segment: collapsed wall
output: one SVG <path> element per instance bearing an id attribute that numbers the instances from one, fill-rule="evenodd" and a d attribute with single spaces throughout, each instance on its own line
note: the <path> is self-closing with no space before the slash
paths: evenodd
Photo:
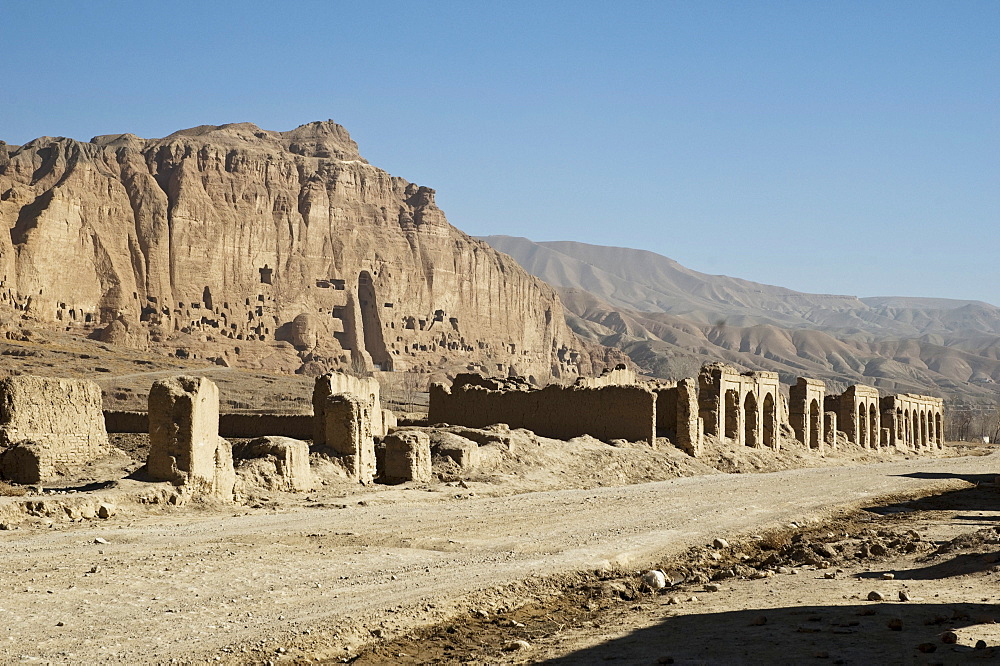
<path id="1" fill-rule="evenodd" d="M 701 454 L 704 432 L 704 422 L 699 415 L 697 379 L 687 378 L 675 383 L 664 382 L 653 385 L 653 389 L 656 394 L 656 422 L 658 434 L 667 437 L 673 444 L 693 457 L 697 457 Z"/>
<path id="2" fill-rule="evenodd" d="M 431 384 L 428 421 L 433 424 L 442 423 L 481 427 L 503 422 L 513 428 L 524 428 L 546 437 L 565 439 L 588 435 L 604 440 L 621 439 L 646 442 L 654 447 L 656 443 L 656 394 L 645 386 L 607 386 L 596 388 L 564 387 L 552 384 L 542 389 L 499 391 L 464 382 L 461 374 L 451 388 L 438 383 Z"/>
<path id="3" fill-rule="evenodd" d="M 314 449 L 333 455 L 341 462 L 350 478 L 366 484 L 371 482 L 376 474 L 376 456 L 371 421 L 371 402 L 369 398 L 347 393 L 337 393 L 326 397 L 316 421 L 322 425 L 322 436 L 320 444 L 314 441 Z"/>
<path id="4" fill-rule="evenodd" d="M 374 377 L 358 377 L 337 372 L 330 372 L 316 378 L 312 399 L 313 407 L 313 446 L 322 447 L 326 445 L 325 411 L 328 397 L 337 394 L 351 394 L 367 401 L 368 417 L 372 436 L 383 437 L 386 433 L 380 398 L 380 385 Z"/>
<path id="5" fill-rule="evenodd" d="M 219 436 L 218 387 L 205 377 L 178 376 L 156 381 L 151 387 L 148 400 L 149 438 L 150 447 L 146 465 L 149 479 L 170 482 L 197 492 L 214 495 L 224 499 L 232 499 L 236 479 L 230 442 Z"/>
<path id="6" fill-rule="evenodd" d="M 605 386 L 631 386 L 643 383 L 639 378 L 636 372 L 630 369 L 624 364 L 618 364 L 612 369 L 605 368 L 599 376 L 593 377 L 580 377 L 575 381 L 575 386 L 583 388 L 597 388 Z"/>
<path id="7" fill-rule="evenodd" d="M 0 380 L 0 477 L 19 483 L 36 483 L 51 479 L 58 470 L 79 466 L 109 453 L 109 443 L 101 408 L 101 389 L 96 383 L 84 380 L 48 378 L 28 376 L 15 376 Z"/>

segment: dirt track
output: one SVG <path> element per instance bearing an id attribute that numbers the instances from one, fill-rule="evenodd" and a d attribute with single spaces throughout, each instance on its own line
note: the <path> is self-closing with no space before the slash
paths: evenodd
<path id="1" fill-rule="evenodd" d="M 745 532 L 769 525 L 820 518 L 834 507 L 857 504 L 878 496 L 910 493 L 955 484 L 952 477 L 996 472 L 999 456 L 929 459 L 848 467 L 801 469 L 768 474 L 691 477 L 634 486 L 532 493 L 502 497 L 469 497 L 476 489 L 436 486 L 432 491 L 397 488 L 350 496 L 322 506 L 299 506 L 279 513 L 195 506 L 156 516 L 120 515 L 108 521 L 0 532 L 0 659 L 5 663 L 159 663 L 173 658 L 241 662 L 253 658 L 334 657 L 349 655 L 367 635 L 391 636 L 419 624 L 438 620 L 461 608 L 499 598 L 487 590 L 537 576 L 605 566 L 636 567 L 715 536 Z"/>

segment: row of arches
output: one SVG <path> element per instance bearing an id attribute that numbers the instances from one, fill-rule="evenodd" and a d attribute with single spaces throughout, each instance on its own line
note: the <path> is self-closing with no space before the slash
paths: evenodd
<path id="1" fill-rule="evenodd" d="M 760 402 L 754 392 L 747 392 L 741 401 L 739 392 L 735 389 L 728 389 L 725 393 L 724 415 L 725 437 L 735 440 L 740 444 L 752 447 L 763 447 L 778 448 L 777 430 L 777 404 L 771 392 L 766 392 Z"/>
<path id="2" fill-rule="evenodd" d="M 880 420 L 877 405 L 860 402 L 857 406 L 857 414 L 856 431 L 857 444 L 865 448 L 877 448 L 882 444 L 880 440 Z"/>
<path id="3" fill-rule="evenodd" d="M 904 446 L 915 449 L 943 447 L 943 421 L 942 414 L 935 410 L 896 407 L 895 414 L 894 433 L 896 438 L 902 441 Z"/>

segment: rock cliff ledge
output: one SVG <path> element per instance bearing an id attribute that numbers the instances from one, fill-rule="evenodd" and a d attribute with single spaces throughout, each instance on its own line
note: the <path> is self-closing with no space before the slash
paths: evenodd
<path id="1" fill-rule="evenodd" d="M 522 270 L 513 260 L 451 226 L 434 201 L 434 191 L 393 176 L 367 163 L 344 128 L 330 121 L 309 123 L 289 132 L 266 131 L 248 123 L 198 127 L 150 141 L 128 134 L 95 137 L 88 143 L 44 136 L 19 147 L 0 143 L 0 220 L 11 232 L 0 239 L 0 308 L 116 344 L 159 347 L 255 368 L 313 373 L 344 366 L 393 369 L 475 368 L 497 373 L 560 377 L 590 371 L 590 356 L 565 325 L 562 306 L 551 288 Z"/>

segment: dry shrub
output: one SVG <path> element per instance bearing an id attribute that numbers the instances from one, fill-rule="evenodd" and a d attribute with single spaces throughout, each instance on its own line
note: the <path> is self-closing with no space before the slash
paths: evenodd
<path id="1" fill-rule="evenodd" d="M 27 494 L 27 490 L 24 488 L 12 485 L 4 481 L 0 480 L 0 496 L 22 496 Z"/>

